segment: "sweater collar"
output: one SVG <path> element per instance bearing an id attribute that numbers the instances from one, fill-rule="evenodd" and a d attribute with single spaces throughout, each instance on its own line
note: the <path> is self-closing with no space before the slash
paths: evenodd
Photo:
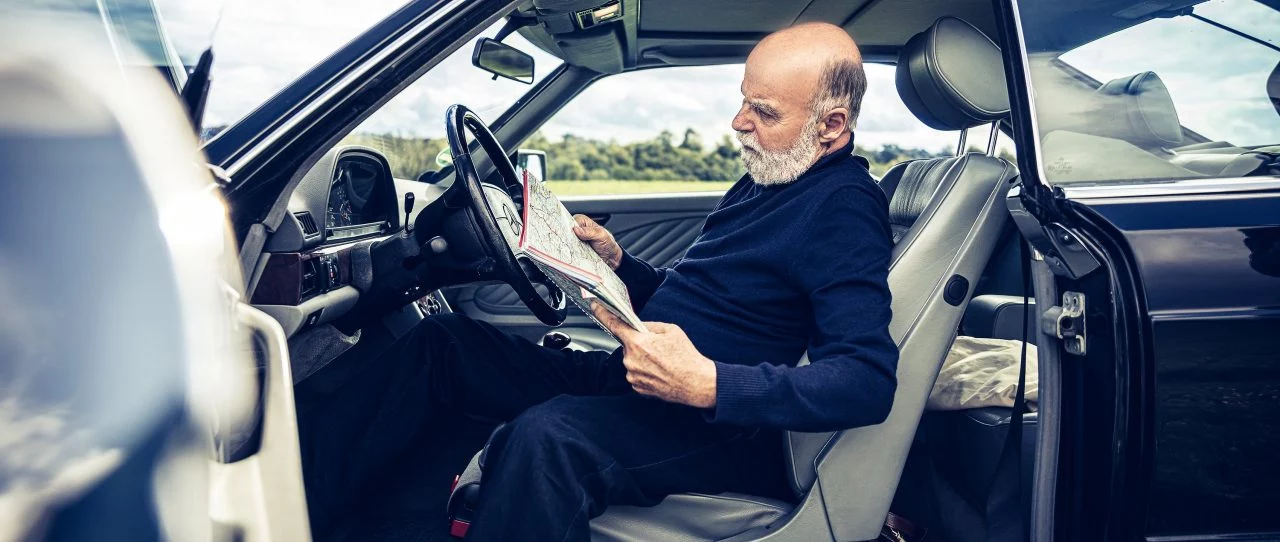
<path id="1" fill-rule="evenodd" d="M 851 137 L 848 143 L 835 151 L 820 158 L 800 177 L 802 179 L 810 176 L 844 159 L 852 157 L 854 146 L 853 138 Z"/>

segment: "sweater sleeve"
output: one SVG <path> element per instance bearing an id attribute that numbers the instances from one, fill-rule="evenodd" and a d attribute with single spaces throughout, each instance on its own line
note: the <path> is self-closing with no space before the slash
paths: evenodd
<path id="1" fill-rule="evenodd" d="M 716 362 L 717 404 L 705 414 L 711 422 L 804 431 L 830 431 L 880 423 L 888 416 L 896 386 L 897 348 L 888 331 L 891 313 L 887 274 L 892 245 L 886 200 L 878 188 L 870 184 L 842 187 L 825 200 L 807 220 L 806 242 L 791 268 L 793 280 L 806 293 L 812 308 L 813 327 L 808 346 L 809 366 L 791 367 L 792 359 L 752 366 Z"/>
<path id="2" fill-rule="evenodd" d="M 634 310 L 638 313 L 652 296 L 666 276 L 668 269 L 664 268 L 656 268 L 624 251 L 621 260 L 616 272 L 626 286 Z"/>

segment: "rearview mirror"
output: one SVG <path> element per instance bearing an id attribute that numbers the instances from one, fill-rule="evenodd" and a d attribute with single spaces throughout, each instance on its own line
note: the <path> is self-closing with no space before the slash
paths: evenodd
<path id="1" fill-rule="evenodd" d="M 515 48 L 489 38 L 482 38 L 476 45 L 472 59 L 473 65 L 498 76 L 529 84 L 533 83 L 534 75 L 534 60 L 532 56 Z"/>

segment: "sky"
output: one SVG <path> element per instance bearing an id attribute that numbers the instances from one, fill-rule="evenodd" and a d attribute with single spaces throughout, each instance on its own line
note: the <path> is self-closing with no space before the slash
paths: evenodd
<path id="1" fill-rule="evenodd" d="M 187 0 L 157 0 L 174 40 L 183 56 L 195 56 L 206 44 L 221 11 L 213 43 L 216 56 L 213 84 L 206 110 L 206 127 L 229 123 L 241 117 L 359 33 L 400 7 L 404 0 L 282 0 L 206 2 Z M 553 138 L 569 133 L 592 138 L 627 142 L 652 138 L 664 129 L 679 135 L 692 126 L 710 143 L 731 132 L 729 124 L 740 103 L 741 65 L 651 70 L 609 77 L 595 83 L 543 127 L 543 133 Z M 356 131 L 435 137 L 443 135 L 443 112 L 452 103 L 463 103 L 491 121 L 530 87 L 504 79 L 495 80 L 470 64 L 471 43 L 466 45 L 409 87 L 361 125 Z M 887 143 L 935 150 L 954 147 L 957 134 L 933 131 L 915 119 L 896 96 L 891 66 L 873 65 L 867 68 L 869 85 L 857 131 L 858 144 L 875 147 Z M 537 77 L 550 73 L 560 61 L 515 35 L 504 41 L 535 56 Z M 493 36 L 495 26 L 482 35 Z"/>
<path id="2" fill-rule="evenodd" d="M 203 2 L 191 0 L 156 0 L 166 19 L 172 36 L 183 55 L 194 56 L 207 45 L 216 20 L 214 81 L 207 109 L 207 127 L 231 122 L 243 116 L 343 44 L 402 5 L 405 0 L 232 0 Z M 1210 137 L 1242 144 L 1280 142 L 1280 120 L 1268 104 L 1262 83 L 1280 54 L 1185 17 L 1150 21 L 1064 55 L 1064 59 L 1101 81 L 1154 69 L 1168 85 L 1185 125 Z M 710 143 L 731 132 L 729 124 L 740 103 L 741 65 L 657 69 L 606 77 L 590 87 L 541 128 L 552 139 L 568 133 L 598 139 L 625 142 L 648 139 L 666 129 L 679 136 L 691 126 Z M 495 80 L 469 63 L 472 44 L 466 44 L 365 121 L 356 131 L 423 137 L 442 137 L 444 109 L 454 103 L 463 103 L 490 121 L 531 87 L 504 79 Z M 956 134 L 936 131 L 921 124 L 897 97 L 891 65 L 867 65 L 868 87 L 856 132 L 857 143 L 873 148 L 887 143 L 933 150 L 955 147 Z M 1263 9 L 1247 0 L 1215 0 L 1196 7 L 1196 12 L 1277 41 L 1280 13 Z M 552 71 L 559 61 L 515 35 L 505 41 L 535 56 L 539 78 Z M 969 137 L 970 145 L 985 143 L 986 129 L 978 128 Z M 1153 54 L 1152 44 L 1159 44 L 1160 54 Z M 493 36 L 496 25 L 482 35 Z"/>

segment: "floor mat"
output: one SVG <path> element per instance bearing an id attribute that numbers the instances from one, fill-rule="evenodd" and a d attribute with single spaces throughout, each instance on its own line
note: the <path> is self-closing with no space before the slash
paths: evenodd
<path id="1" fill-rule="evenodd" d="M 330 532 L 317 535 L 315 540 L 334 541 L 356 541 L 371 540 L 405 542 L 456 542 L 449 534 L 445 510 L 452 481 L 464 468 L 476 451 L 482 447 L 495 424 L 483 423 L 456 416 L 434 421 L 417 437 L 414 447 L 391 467 L 387 476 L 373 484 L 363 495 L 355 496 L 352 506 L 353 514 Z"/>

